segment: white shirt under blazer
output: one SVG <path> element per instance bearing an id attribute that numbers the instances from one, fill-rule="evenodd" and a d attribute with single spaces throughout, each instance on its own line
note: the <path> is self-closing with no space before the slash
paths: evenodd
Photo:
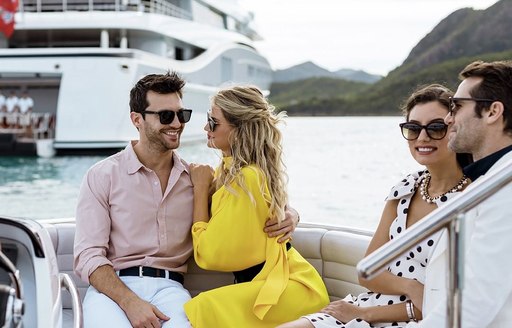
<path id="1" fill-rule="evenodd" d="M 509 254 L 512 252 L 512 183 L 510 183 L 467 213 L 465 219 L 464 241 L 465 245 L 464 274 L 462 297 L 462 328 L 507 328 L 512 327 L 512 262 Z M 437 245 L 426 271 L 423 307 L 423 316 L 424 320 L 419 323 L 409 323 L 406 327 L 446 327 L 447 320 L 446 313 L 446 303 L 448 271 L 447 266 L 447 234 L 445 230 Z M 505 165 L 512 165 L 512 150 L 501 158 L 489 169 L 488 173 L 492 172 Z M 470 184 L 468 190 L 476 185 Z"/>

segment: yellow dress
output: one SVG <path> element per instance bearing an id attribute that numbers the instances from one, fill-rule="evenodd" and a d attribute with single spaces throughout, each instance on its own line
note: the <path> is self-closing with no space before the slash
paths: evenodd
<path id="1" fill-rule="evenodd" d="M 193 225 L 192 231 L 195 260 L 200 267 L 208 270 L 225 271 L 239 271 L 264 262 L 263 268 L 252 281 L 222 287 L 201 293 L 185 304 L 185 310 L 193 328 L 266 327 L 274 327 L 279 324 L 296 319 L 303 315 L 316 312 L 328 304 L 329 300 L 325 286 L 317 271 L 292 247 L 287 252 L 285 243 L 279 244 L 276 238 L 270 238 L 263 231 L 264 225 L 269 215 L 269 204 L 267 200 L 270 194 L 263 174 L 256 166 L 250 165 L 241 169 L 248 190 L 252 193 L 254 200 L 236 184 L 231 185 L 237 195 L 231 193 L 223 187 L 216 191 L 212 197 L 210 222 L 198 222 Z M 232 158 L 224 158 L 224 165 L 230 165 Z"/>

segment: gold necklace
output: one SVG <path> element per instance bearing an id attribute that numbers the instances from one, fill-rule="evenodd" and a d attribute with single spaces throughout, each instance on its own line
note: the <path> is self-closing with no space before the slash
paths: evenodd
<path id="1" fill-rule="evenodd" d="M 425 171 L 425 176 L 420 185 L 420 194 L 423 200 L 430 204 L 434 203 L 436 200 L 444 196 L 449 193 L 457 192 L 462 190 L 464 186 L 468 183 L 469 179 L 464 174 L 463 176 L 459 182 L 452 188 L 445 192 L 437 196 L 433 197 L 429 195 L 428 190 L 431 178 L 431 174 L 427 171 Z"/>

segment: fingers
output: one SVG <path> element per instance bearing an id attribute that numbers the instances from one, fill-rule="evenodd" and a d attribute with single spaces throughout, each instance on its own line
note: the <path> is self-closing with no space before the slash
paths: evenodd
<path id="1" fill-rule="evenodd" d="M 265 223 L 265 227 L 269 227 L 275 225 L 277 225 L 278 224 L 277 219 L 273 218 L 269 218 Z"/>
<path id="2" fill-rule="evenodd" d="M 149 325 L 150 328 L 161 328 L 161 324 L 159 320 L 155 318 L 156 319 L 152 319 Z"/>
<path id="3" fill-rule="evenodd" d="M 203 188 L 207 187 L 209 188 L 213 179 L 214 175 L 214 171 L 212 167 L 208 165 L 198 164 L 189 164 L 189 168 L 191 180 L 194 187 L 199 186 Z"/>
<path id="4" fill-rule="evenodd" d="M 145 326 L 155 328 L 161 328 L 162 326 L 162 321 L 168 321 L 170 318 L 160 311 L 156 306 L 152 306 L 154 315 Z"/>
<path id="5" fill-rule="evenodd" d="M 275 224 L 264 228 L 264 232 L 266 232 L 270 238 L 275 237 L 280 235 L 289 233 L 293 231 L 292 226 L 289 225 L 285 226 L 283 224 L 279 225 Z"/>
<path id="6" fill-rule="evenodd" d="M 279 226 L 280 225 L 274 224 L 276 225 L 271 225 L 264 228 L 264 232 L 265 232 L 270 236 L 268 237 L 273 237 L 277 236 L 281 233 L 287 232 L 285 231 L 280 232 L 282 231 L 280 230 L 284 230 L 284 228 Z"/>
<path id="7" fill-rule="evenodd" d="M 293 221 L 289 218 L 285 218 L 284 220 L 279 223 L 276 218 L 269 218 L 265 223 L 264 231 L 267 232 L 276 231 L 284 228 L 288 228 L 293 225 Z"/>
<path id="8" fill-rule="evenodd" d="M 283 243 L 291 239 L 294 230 L 293 221 L 288 218 L 279 223 L 278 223 L 276 219 L 268 219 L 265 224 L 264 232 L 268 234 L 269 238 L 273 238 L 278 236 L 282 236 L 277 240 L 279 243 Z"/>
<path id="9" fill-rule="evenodd" d="M 205 164 L 198 164 L 193 163 L 189 164 L 189 170 L 192 172 L 202 172 L 206 174 L 212 174 L 214 173 L 214 169 L 209 165 Z"/>
<path id="10" fill-rule="evenodd" d="M 280 243 L 283 243 L 289 240 L 292 240 L 292 232 L 288 232 L 277 240 L 279 244 Z"/>
<path id="11" fill-rule="evenodd" d="M 170 319 L 170 317 L 169 317 L 163 313 L 157 308 L 155 306 L 154 311 L 154 312 L 158 319 L 165 321 L 171 320 Z"/>
<path id="12" fill-rule="evenodd" d="M 329 309 L 326 309 L 321 311 L 323 313 L 325 313 L 331 315 L 332 317 L 336 317 L 335 314 L 335 312 Z"/>

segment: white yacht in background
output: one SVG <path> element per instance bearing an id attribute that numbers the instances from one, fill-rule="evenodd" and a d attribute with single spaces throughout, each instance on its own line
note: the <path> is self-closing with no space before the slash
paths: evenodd
<path id="1" fill-rule="evenodd" d="M 6 154 L 26 151 L 12 136 L 27 129 L 46 138 L 52 138 L 51 146 L 57 153 L 110 151 L 124 147 L 130 139 L 136 138 L 136 131 L 129 119 L 129 91 L 138 79 L 147 74 L 176 70 L 187 80 L 184 98 L 185 107 L 195 110 L 182 138 L 184 142 L 204 137 L 203 128 L 209 103 L 209 96 L 220 86 L 227 83 L 252 83 L 267 91 L 271 83 L 272 71 L 268 61 L 254 48 L 253 41 L 260 39 L 253 27 L 252 14 L 242 10 L 235 0 L 21 0 L 15 18 L 15 31 L 9 39 L 0 34 L 0 89 L 6 96 L 13 91 L 19 94 L 26 90 L 34 100 L 34 113 L 29 126 L 8 129 L 5 123 L 0 131 L 0 153 Z"/>

